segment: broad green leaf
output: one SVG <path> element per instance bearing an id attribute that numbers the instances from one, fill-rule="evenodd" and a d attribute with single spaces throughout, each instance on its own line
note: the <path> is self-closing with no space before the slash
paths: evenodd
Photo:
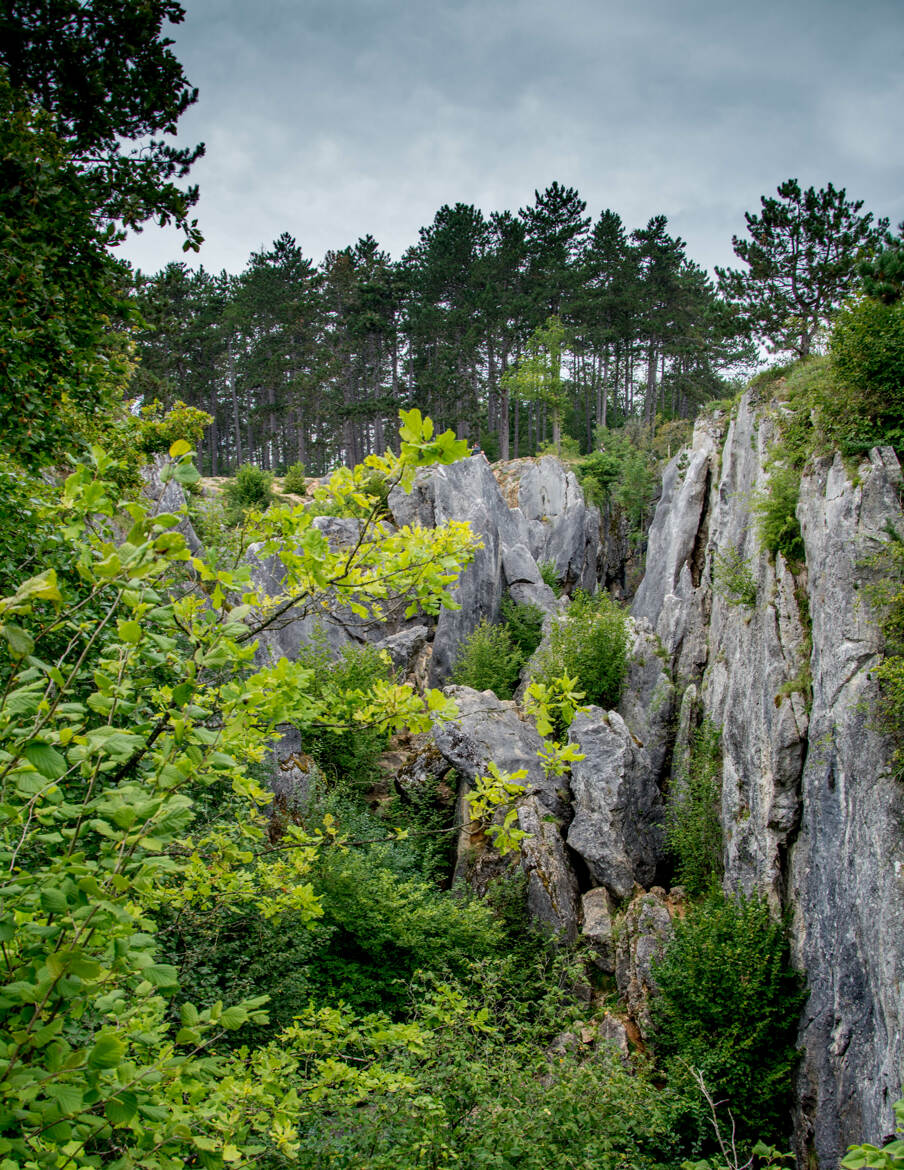
<path id="1" fill-rule="evenodd" d="M 0 631 L 8 644 L 12 655 L 19 658 L 24 657 L 32 653 L 34 649 L 34 640 L 28 632 L 19 626 L 10 624 L 0 625 Z"/>
<path id="2" fill-rule="evenodd" d="M 135 1093 L 125 1089 L 114 1098 L 106 1102 L 104 1109 L 107 1120 L 114 1126 L 124 1127 L 130 1123 L 138 1112 L 138 1100 Z"/>
<path id="3" fill-rule="evenodd" d="M 88 1063 L 89 1067 L 100 1069 L 108 1069 L 117 1067 L 124 1057 L 126 1050 L 126 1043 L 114 1034 L 108 1033 L 100 1036 L 88 1054 Z"/>
<path id="4" fill-rule="evenodd" d="M 39 741 L 33 741 L 24 750 L 25 757 L 35 770 L 47 779 L 56 780 L 63 776 L 67 769 L 67 764 L 65 758 L 51 746 Z"/>

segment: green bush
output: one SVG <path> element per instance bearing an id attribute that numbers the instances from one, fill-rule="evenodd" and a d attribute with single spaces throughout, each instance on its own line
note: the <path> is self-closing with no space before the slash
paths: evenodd
<path id="1" fill-rule="evenodd" d="M 199 447 L 203 439 L 205 427 L 213 421 L 209 414 L 178 400 L 164 413 L 161 404 L 157 400 L 142 408 L 135 441 L 136 448 L 146 454 L 167 453 L 171 445 L 179 439 L 187 440 L 193 448 Z"/>
<path id="2" fill-rule="evenodd" d="M 538 566 L 542 580 L 553 592 L 557 598 L 561 596 L 563 591 L 558 576 L 558 569 L 555 561 L 547 560 L 539 563 Z"/>
<path id="3" fill-rule="evenodd" d="M 800 471 L 795 467 L 777 465 L 772 469 L 765 492 L 754 499 L 752 507 L 758 519 L 758 532 L 763 546 L 774 558 L 779 552 L 792 566 L 803 563 L 805 556 L 805 547 L 799 522 L 796 515 L 800 486 Z"/>
<path id="4" fill-rule="evenodd" d="M 267 508 L 272 500 L 273 475 L 252 464 L 245 464 L 238 468 L 234 478 L 228 481 L 224 486 L 229 521 L 234 524 L 240 522 L 246 512 L 251 509 L 263 511 Z"/>
<path id="5" fill-rule="evenodd" d="M 489 624 L 484 618 L 463 645 L 453 666 L 452 677 L 454 683 L 480 691 L 491 690 L 501 699 L 511 699 L 518 684 L 519 673 L 525 659 L 523 654 L 515 644 L 507 627 Z"/>
<path id="6" fill-rule="evenodd" d="M 299 461 L 289 466 L 283 478 L 282 490 L 287 493 L 301 495 L 305 495 L 307 486 L 305 475 L 305 465 Z"/>
<path id="7" fill-rule="evenodd" d="M 830 341 L 831 360 L 838 376 L 838 395 L 830 416 L 830 432 L 846 454 L 861 454 L 875 444 L 891 444 L 898 452 L 904 450 L 904 300 L 890 305 L 869 297 L 848 304 L 838 317 Z"/>
<path id="8" fill-rule="evenodd" d="M 755 606 L 757 597 L 757 585 L 752 573 L 750 561 L 742 556 L 738 550 L 729 547 L 724 553 L 716 553 L 713 562 L 713 589 L 731 605 Z"/>
<path id="9" fill-rule="evenodd" d="M 503 623 L 512 641 L 522 657 L 522 661 L 526 661 L 535 651 L 541 641 L 544 616 L 543 612 L 538 606 L 528 603 L 520 604 L 513 601 L 510 597 L 506 596 L 502 600 L 501 611 Z"/>
<path id="10" fill-rule="evenodd" d="M 591 596 L 579 590 L 572 600 L 565 618 L 553 625 L 547 646 L 540 653 L 532 678 L 548 686 L 564 674 L 578 678 L 577 690 L 584 692 L 584 702 L 610 709 L 618 705 L 627 668 L 627 650 L 628 632 L 626 615 L 604 591 Z"/>
<path id="11" fill-rule="evenodd" d="M 688 1070 L 698 1068 L 715 1100 L 724 1099 L 733 1116 L 741 1142 L 782 1140 L 789 1126 L 792 1073 L 797 1060 L 796 1041 L 798 1018 L 806 997 L 800 976 L 792 970 L 784 923 L 772 919 L 767 902 L 759 897 L 726 897 L 719 890 L 676 922 L 674 938 L 654 970 L 658 991 L 651 1004 L 656 1052 L 673 1088 L 686 1098 L 676 1117 L 676 1129 L 694 1152 L 711 1137 L 710 1120 Z"/>
<path id="12" fill-rule="evenodd" d="M 303 748 L 311 754 L 325 775 L 333 781 L 359 791 L 368 787 L 375 779 L 376 761 L 388 742 L 388 735 L 380 728 L 364 727 L 354 722 L 356 694 L 367 695 L 378 681 L 387 679 L 391 668 L 382 654 L 373 646 L 345 646 L 337 659 L 329 650 L 323 630 L 318 630 L 310 644 L 300 648 L 298 663 L 314 672 L 307 688 L 310 694 L 319 699 L 330 697 L 338 716 L 343 717 L 349 726 L 337 728 L 315 727 L 301 729 Z"/>
<path id="13" fill-rule="evenodd" d="M 693 734 L 689 748 L 687 766 L 676 776 L 668 795 L 666 814 L 666 843 L 676 862 L 676 877 L 691 897 L 699 897 L 712 888 L 722 875 L 721 784 L 722 757 L 721 746 L 721 730 L 705 717 L 702 724 Z"/>

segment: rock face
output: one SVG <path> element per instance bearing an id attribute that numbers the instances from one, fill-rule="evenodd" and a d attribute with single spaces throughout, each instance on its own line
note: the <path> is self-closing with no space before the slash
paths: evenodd
<path id="1" fill-rule="evenodd" d="M 662 847 L 662 800 L 649 755 L 632 734 L 620 714 L 592 707 L 576 715 L 569 731 L 569 742 L 576 745 L 586 758 L 572 765 L 571 785 L 574 796 L 575 815 L 568 832 L 568 846 L 582 857 L 592 878 L 618 899 L 627 898 L 636 883 L 646 886 L 652 885 Z"/>
<path id="2" fill-rule="evenodd" d="M 510 507 L 486 459 L 481 455 L 420 472 L 410 493 L 394 488 L 388 501 L 395 523 L 433 526 L 451 520 L 467 520 L 482 546 L 454 589 L 459 610 L 442 610 L 437 623 L 430 668 L 431 686 L 447 682 L 457 652 L 482 619 L 498 621 L 503 594 L 507 590 L 516 602 L 537 604 L 545 613 L 556 609 L 556 598 L 550 587 L 543 582 L 538 562 L 554 560 L 560 580 L 593 589 L 596 585 L 600 522 L 598 510 L 586 506 L 575 475 L 554 458 L 518 461 L 505 465 L 504 483 L 515 489 L 518 505 Z"/>
<path id="3" fill-rule="evenodd" d="M 630 1017 L 637 1026 L 642 1037 L 646 1038 L 652 1029 L 649 1002 L 656 989 L 653 969 L 655 962 L 661 959 L 673 934 L 672 919 L 673 906 L 667 899 L 663 889 L 655 887 L 648 892 L 639 891 L 628 906 L 620 926 L 616 948 L 615 976 L 617 985 Z"/>
<path id="4" fill-rule="evenodd" d="M 889 518 L 901 532 L 900 469 L 891 450 L 879 450 L 860 469 L 860 483 L 852 485 L 839 458 L 817 467 L 803 482 L 798 512 L 806 546 L 813 637 L 813 698 L 810 719 L 810 746 L 801 780 L 802 820 L 791 858 L 790 901 L 795 913 L 794 947 L 810 984 L 799 1083 L 802 1143 L 815 1151 L 822 1165 L 830 1165 L 857 1137 L 874 1142 L 890 1130 L 891 1104 L 900 1096 L 904 1042 L 904 790 L 888 769 L 888 748 L 868 715 L 876 700 L 877 684 L 870 674 L 880 643 L 866 603 L 857 593 L 865 565 Z"/>
<path id="5" fill-rule="evenodd" d="M 904 1054 L 904 904 L 901 872 L 904 865 L 904 799 L 889 769 L 889 747 L 869 720 L 878 693 L 870 672 L 879 651 L 879 635 L 859 587 L 888 520 L 901 529 L 900 470 L 891 450 L 873 451 L 853 483 L 839 458 L 819 464 L 803 476 L 797 512 L 806 546 L 806 568 L 793 572 L 779 554 L 774 563 L 760 548 L 750 500 L 768 484 L 767 455 L 774 436 L 771 420 L 748 391 L 733 415 L 698 422 L 692 448 L 670 462 L 648 544 L 647 573 L 634 601 L 633 614 L 652 626 L 683 689 L 677 756 L 686 752 L 690 713 L 699 701 L 703 713 L 722 729 L 722 818 L 726 888 L 766 893 L 775 907 L 792 913 L 792 949 L 811 989 L 801 1026 L 802 1060 L 798 1084 L 797 1145 L 802 1164 L 836 1165 L 849 1142 L 878 1139 L 891 1128 L 891 1103 L 899 1096 Z M 726 557 L 756 590 L 745 602 L 726 582 Z"/>
<path id="6" fill-rule="evenodd" d="M 435 743 L 445 759 L 468 785 L 485 773 L 491 760 L 503 772 L 526 771 L 524 797 L 517 802 L 519 827 L 531 836 L 523 842 L 519 860 L 528 880 L 528 907 L 533 917 L 553 932 L 573 941 L 577 934 L 579 895 L 576 879 L 567 857 L 559 819 L 568 809 L 568 792 L 546 777 L 537 757 L 543 744 L 533 725 L 521 719 L 515 702 L 500 702 L 492 692 L 478 692 L 466 687 L 447 687 L 445 693 L 456 701 L 460 716 L 453 722 L 436 722 L 433 731 Z M 463 831 L 462 840 L 475 857 L 460 851 L 456 877 L 472 876 L 472 884 L 479 885 L 499 871 L 481 838 Z M 466 803 L 461 801 L 458 821 L 467 829 L 469 822 Z M 476 882 L 470 871 L 475 864 L 479 872 Z"/>

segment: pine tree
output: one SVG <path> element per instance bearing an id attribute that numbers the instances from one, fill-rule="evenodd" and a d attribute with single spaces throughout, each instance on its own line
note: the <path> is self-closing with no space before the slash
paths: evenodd
<path id="1" fill-rule="evenodd" d="M 836 190 L 831 183 L 817 192 L 812 186 L 804 192 L 796 179 L 788 179 L 777 188 L 778 199 L 761 197 L 761 214 L 744 213 L 750 239 L 732 238 L 734 252 L 749 268 L 745 271 L 716 268 L 720 290 L 745 316 L 753 333 L 764 339 L 777 351 L 789 351 L 801 359 L 810 355 L 819 331 L 827 325 L 854 284 L 857 260 L 863 252 L 879 244 L 888 225 L 887 219 L 873 224 L 873 213 L 859 214 L 864 202 L 847 200 L 845 189 Z"/>

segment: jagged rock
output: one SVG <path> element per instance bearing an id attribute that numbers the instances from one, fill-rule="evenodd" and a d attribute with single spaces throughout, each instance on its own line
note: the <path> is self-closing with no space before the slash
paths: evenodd
<path id="1" fill-rule="evenodd" d="M 635 882 L 647 886 L 652 883 L 662 848 L 662 803 L 649 755 L 634 737 L 619 714 L 591 707 L 576 716 L 569 730 L 569 742 L 575 744 L 586 758 L 572 764 L 571 785 L 574 798 L 575 816 L 568 832 L 568 845 L 583 858 L 594 881 L 607 887 L 616 898 L 623 899 L 630 894 Z"/>
<path id="2" fill-rule="evenodd" d="M 904 1045 L 904 791 L 889 766 L 890 750 L 872 719 L 879 691 L 870 672 L 880 647 L 880 635 L 859 586 L 870 571 L 866 561 L 878 547 L 887 521 L 902 531 L 900 468 L 891 449 L 880 449 L 859 468 L 859 483 L 851 483 L 840 458 L 819 464 L 802 481 L 798 511 L 806 548 L 813 646 L 810 745 L 802 775 L 802 823 L 791 857 L 790 901 L 794 911 L 793 947 L 807 975 L 810 996 L 804 1014 L 803 1052 L 798 1081 L 801 1114 L 798 1127 L 799 1153 L 814 1153 L 821 1166 L 836 1165 L 847 1144 L 855 1140 L 877 1141 L 890 1129 L 891 1105 L 900 1095 Z"/>
<path id="3" fill-rule="evenodd" d="M 622 697 L 618 709 L 632 733 L 647 751 L 654 777 L 661 778 L 668 755 L 675 705 L 675 688 L 669 676 L 667 658 L 659 640 L 646 620 L 635 620 L 632 624 L 632 637 L 627 656 L 627 668 Z"/>
<path id="4" fill-rule="evenodd" d="M 520 862 L 528 880 L 528 907 L 532 917 L 557 935 L 573 941 L 577 933 L 579 893 L 561 833 L 561 818 L 569 812 L 568 788 L 559 788 L 544 773 L 537 756 L 543 744 L 534 726 L 521 719 L 515 702 L 503 702 L 490 692 L 478 692 L 466 687 L 447 687 L 444 693 L 455 700 L 460 715 L 454 722 L 435 722 L 432 735 L 441 754 L 468 784 L 487 772 L 489 762 L 495 762 L 502 772 L 526 771 L 524 796 L 517 801 L 519 828 L 530 835 L 521 843 Z M 505 869 L 482 834 L 473 828 L 463 786 L 456 822 L 462 827 L 455 878 L 468 881 L 474 888 L 484 888 L 489 880 Z"/>
<path id="5" fill-rule="evenodd" d="M 322 637 L 331 654 L 337 657 L 348 644 L 363 644 L 386 639 L 388 633 L 396 632 L 403 619 L 403 606 L 389 606 L 379 618 L 359 617 L 346 607 L 333 606 L 327 611 L 308 612 L 303 605 L 290 609 L 259 635 L 259 655 L 263 661 L 274 661 L 283 656 L 291 660 L 297 658 L 300 647 L 311 644 L 315 637 Z M 251 570 L 252 585 L 266 597 L 278 597 L 283 593 L 285 577 L 283 564 L 277 555 L 261 559 L 258 555 L 260 545 L 250 545 L 246 558 Z M 328 540 L 333 551 L 352 547 L 360 535 L 362 521 L 346 517 L 318 516 L 313 519 L 313 527 L 321 531 Z"/>
<path id="6" fill-rule="evenodd" d="M 491 691 L 479 692 L 467 687 L 449 686 L 443 692 L 455 701 L 459 714 L 454 721 L 437 721 L 433 728 L 433 736 L 438 748 L 450 765 L 463 777 L 472 782 L 479 776 L 487 773 L 489 762 L 495 762 L 501 771 L 511 773 L 524 769 L 528 775 L 518 783 L 525 785 L 525 796 L 536 795 L 543 806 L 555 815 L 564 816 L 568 810 L 568 793 L 545 775 L 537 757 L 543 743 L 534 726 L 521 718 L 516 702 L 499 700 Z"/>
<path id="7" fill-rule="evenodd" d="M 721 445 L 726 418 L 698 422 L 692 450 L 671 461 L 650 535 L 647 574 L 634 602 L 633 615 L 648 619 L 665 645 L 677 677 L 693 683 L 704 713 L 722 729 L 722 810 L 726 889 L 759 890 L 792 915 L 792 949 L 811 989 L 802 1024 L 803 1057 L 798 1082 L 797 1143 L 801 1164 L 836 1165 L 848 1142 L 879 1139 L 888 1129 L 891 1103 L 899 1093 L 904 1046 L 904 903 L 901 886 L 904 850 L 904 795 L 889 767 L 889 747 L 872 722 L 878 687 L 869 673 L 879 654 L 879 635 L 860 587 L 888 520 L 901 529 L 900 470 L 892 450 L 872 451 L 853 484 L 840 458 L 819 462 L 803 477 L 797 511 L 806 547 L 806 570 L 795 575 L 779 556 L 773 561 L 761 550 L 750 504 L 768 484 L 767 459 L 776 429 L 749 391 L 739 402 Z M 756 587 L 756 605 L 739 604 L 718 581 L 718 558 L 733 554 Z M 686 691 L 672 774 L 687 753 L 695 691 Z M 812 708 L 807 703 L 808 676 L 812 676 Z"/>
<path id="8" fill-rule="evenodd" d="M 165 455 L 156 455 L 152 461 L 141 468 L 141 474 L 143 481 L 143 493 L 152 504 L 151 514 L 155 516 L 165 513 L 180 513 L 188 507 L 183 486 L 174 479 L 163 481 L 161 475 L 163 468 L 169 461 Z M 194 556 L 202 552 L 202 545 L 189 518 L 186 514 L 175 529 L 184 536 L 187 546 Z"/>
<path id="9" fill-rule="evenodd" d="M 678 453 L 668 464 L 663 475 L 661 496 L 648 534 L 647 563 L 651 570 L 645 574 L 632 605 L 632 616 L 646 619 L 659 637 L 671 659 L 673 675 L 693 677 L 706 662 L 706 589 L 700 589 L 703 560 L 708 537 L 707 515 L 714 472 L 717 468 L 723 428 L 722 419 L 702 418 L 695 425 L 692 448 Z"/>
<path id="10" fill-rule="evenodd" d="M 385 650 L 389 653 L 394 670 L 406 675 L 410 672 L 417 657 L 427 641 L 429 634 L 428 628 L 423 625 L 414 625 L 386 637 L 375 643 L 376 649 Z"/>
<path id="11" fill-rule="evenodd" d="M 648 892 L 638 891 L 629 904 L 620 923 L 617 936 L 615 973 L 618 990 L 629 1014 L 644 1039 L 648 1038 L 652 1027 L 649 1005 L 650 996 L 657 991 L 652 967 L 663 955 L 673 935 L 672 916 L 680 906 L 680 902 L 670 901 L 661 887 L 654 887 Z"/>
<path id="12" fill-rule="evenodd" d="M 448 762 L 436 746 L 432 736 L 429 732 L 412 736 L 406 744 L 399 744 L 391 750 L 381 754 L 378 765 L 391 776 L 396 788 L 405 796 L 416 797 L 435 790 L 438 782 L 450 771 Z"/>
<path id="13" fill-rule="evenodd" d="M 600 515 L 596 508 L 587 506 L 575 474 L 554 457 L 546 456 L 528 464 L 521 474 L 518 493 L 518 505 L 528 527 L 530 550 L 536 562 L 551 562 L 555 564 L 557 578 L 569 588 L 580 587 L 591 593 L 596 590 L 598 579 L 597 570 L 600 542 Z"/>
<path id="14" fill-rule="evenodd" d="M 606 1012 L 600 1021 L 596 1030 L 596 1043 L 612 1046 L 617 1050 L 623 1062 L 627 1063 L 629 1059 L 631 1048 L 628 1028 L 625 1022 L 611 1013 Z"/>
<path id="15" fill-rule="evenodd" d="M 272 747 L 269 756 L 269 786 L 275 796 L 270 814 L 274 825 L 278 825 L 284 817 L 303 809 L 308 799 L 312 783 L 320 773 L 312 757 L 304 752 L 299 730 L 290 726 L 283 726 L 282 736 Z"/>
<path id="16" fill-rule="evenodd" d="M 593 961 L 603 971 L 613 973 L 615 969 L 615 936 L 614 927 L 616 912 L 615 902 L 606 887 L 595 887 L 582 896 L 582 935 L 590 944 L 594 952 Z"/>
<path id="17" fill-rule="evenodd" d="M 505 465 L 521 487 L 527 482 L 526 497 L 535 506 L 549 505 L 542 520 L 537 516 L 528 521 L 521 508 L 510 508 L 486 459 L 482 455 L 419 472 L 410 494 L 397 487 L 390 492 L 388 504 L 396 524 L 434 526 L 453 520 L 467 521 L 482 544 L 452 592 L 460 609 L 442 609 L 437 625 L 430 668 L 430 683 L 435 686 L 448 680 L 458 650 L 482 619 L 498 622 L 503 591 L 507 588 L 515 602 L 537 604 L 545 613 L 556 609 L 555 593 L 542 580 L 535 551 L 539 549 L 560 565 L 562 577 L 594 590 L 599 539 L 599 516 L 595 509 L 586 508 L 576 477 L 553 458 Z M 499 477 L 507 483 L 505 471 Z"/>
<path id="18" fill-rule="evenodd" d="M 520 829 L 529 835 L 521 841 L 520 864 L 528 879 L 527 905 L 532 919 L 548 928 L 556 937 L 568 942 L 574 942 L 577 936 L 579 893 L 576 879 L 569 862 L 559 824 L 536 797 L 529 797 L 518 804 L 518 821 Z"/>

